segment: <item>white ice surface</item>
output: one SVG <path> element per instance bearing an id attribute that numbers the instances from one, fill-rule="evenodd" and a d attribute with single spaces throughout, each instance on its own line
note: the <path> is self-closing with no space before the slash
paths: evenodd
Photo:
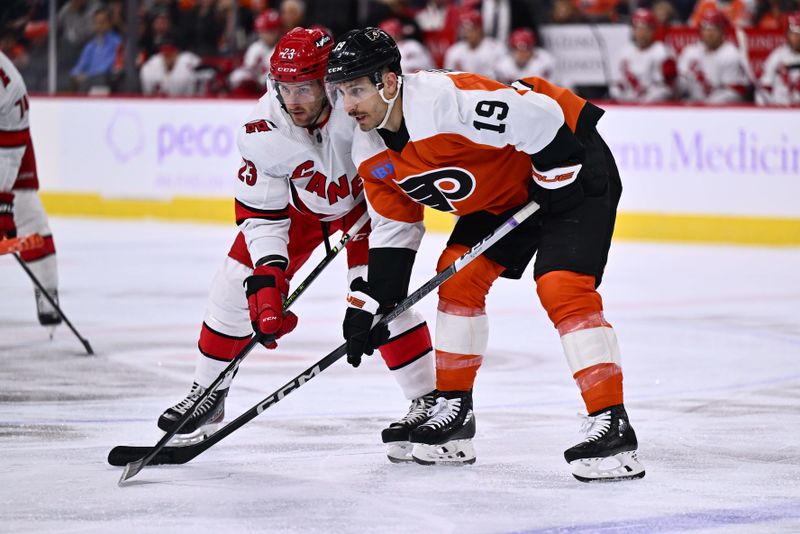
<path id="1" fill-rule="evenodd" d="M 539 305 L 529 273 L 520 281 L 499 281 L 488 299 L 491 332 L 489 350 L 475 387 L 478 462 L 472 467 L 444 468 L 390 464 L 378 436 L 383 425 L 406 411 L 407 404 L 378 357 L 353 370 L 343 360 L 186 465 L 147 467 L 123 487 L 116 486 L 121 470 L 105 463 L 109 448 L 121 444 L 152 445 L 159 439 L 156 416 L 186 393 L 193 373 L 196 340 L 210 282 L 233 237 L 233 229 L 215 226 L 54 218 L 51 222 L 58 247 L 63 309 L 98 354 L 89 358 L 66 326 L 59 327 L 52 342 L 36 320 L 31 285 L 12 257 L 0 257 L 0 532 L 106 533 L 349 532 L 501 533 L 512 532 L 799 532 L 800 520 L 800 249 L 614 243 L 603 287 L 606 315 L 616 328 L 622 348 L 627 404 L 648 476 L 639 481 L 586 485 L 573 479 L 561 453 L 577 441 L 582 403 L 564 360 L 557 336 Z M 244 361 L 226 405 L 229 420 L 341 344 L 345 264 L 340 257 L 296 304 L 300 326 L 273 353 L 259 348 Z M 432 234 L 425 238 L 411 285 L 416 287 L 430 277 L 445 236 Z M 434 295 L 418 305 L 427 318 L 434 319 Z"/>

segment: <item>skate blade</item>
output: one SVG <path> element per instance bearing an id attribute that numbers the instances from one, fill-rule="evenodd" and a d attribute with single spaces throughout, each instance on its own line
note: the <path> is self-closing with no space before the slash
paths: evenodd
<path id="1" fill-rule="evenodd" d="M 604 458 L 587 458 L 575 460 L 570 463 L 575 478 L 582 482 L 611 482 L 643 478 L 645 474 L 645 469 L 642 463 L 638 460 L 637 450 L 623 452 Z"/>
<path id="2" fill-rule="evenodd" d="M 470 439 L 465 439 L 461 440 L 454 440 L 441 444 L 432 445 L 417 443 L 413 443 L 412 457 L 415 462 L 422 465 L 466 465 L 475 463 L 476 459 L 474 448 Z"/>
<path id="3" fill-rule="evenodd" d="M 176 434 L 167 444 L 171 446 L 186 446 L 195 444 L 201 442 L 206 439 L 221 427 L 221 423 L 216 423 L 214 424 L 204 425 L 191 433 L 183 434 Z"/>
<path id="4" fill-rule="evenodd" d="M 387 443 L 387 457 L 391 463 L 408 463 L 414 461 L 412 454 L 413 445 L 407 441 L 403 441 L 399 442 L 395 442 Z"/>

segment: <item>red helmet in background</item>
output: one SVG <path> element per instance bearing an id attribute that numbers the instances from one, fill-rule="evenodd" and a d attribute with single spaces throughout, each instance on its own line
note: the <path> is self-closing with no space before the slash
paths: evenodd
<path id="1" fill-rule="evenodd" d="M 268 9 L 258 15 L 254 23 L 255 30 L 258 32 L 274 31 L 282 29 L 282 25 L 279 13 L 276 10 Z"/>
<path id="2" fill-rule="evenodd" d="M 329 54 L 333 47 L 333 37 L 318 29 L 308 29 L 296 27 L 281 37 L 270 60 L 270 76 L 273 80 L 286 83 L 301 82 L 324 78 Z"/>
<path id="3" fill-rule="evenodd" d="M 721 29 L 727 29 L 730 23 L 726 15 L 720 10 L 716 8 L 710 8 L 705 10 L 701 16 L 699 23 L 700 27 L 707 26 L 715 26 Z"/>
<path id="4" fill-rule="evenodd" d="M 465 25 L 471 25 L 479 28 L 483 28 L 483 21 L 481 13 L 475 10 L 471 9 L 465 9 L 460 12 L 459 18 L 460 24 Z"/>
<path id="5" fill-rule="evenodd" d="M 796 11 L 788 14 L 787 19 L 787 32 L 800 33 L 800 11 Z"/>
<path id="6" fill-rule="evenodd" d="M 379 24 L 379 28 L 385 32 L 390 36 L 396 41 L 403 38 L 403 24 L 399 19 L 395 18 L 390 18 L 385 20 Z"/>
<path id="7" fill-rule="evenodd" d="M 658 20 L 655 15 L 650 9 L 642 8 L 637 8 L 634 12 L 631 18 L 631 26 L 643 25 L 655 28 L 659 25 Z"/>
<path id="8" fill-rule="evenodd" d="M 533 49 L 536 45 L 536 38 L 534 32 L 527 28 L 520 28 L 511 32 L 509 39 L 509 45 L 511 49 Z"/>

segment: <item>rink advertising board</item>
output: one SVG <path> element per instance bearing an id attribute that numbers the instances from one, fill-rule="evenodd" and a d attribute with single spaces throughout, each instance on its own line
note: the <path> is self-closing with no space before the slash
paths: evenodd
<path id="1" fill-rule="evenodd" d="M 800 124 L 800 109 L 704 108 L 681 106 L 642 107 L 609 105 L 599 127 L 616 156 L 624 187 L 616 236 L 620 238 L 784 244 L 800 244 L 800 139 L 795 125 Z M 234 223 L 232 194 L 240 159 L 236 145 L 236 132 L 254 103 L 240 100 L 35 98 L 31 101 L 31 124 L 44 200 L 51 214 L 155 218 Z M 451 216 L 431 211 L 425 222 L 429 229 L 446 231 L 453 225 Z"/>

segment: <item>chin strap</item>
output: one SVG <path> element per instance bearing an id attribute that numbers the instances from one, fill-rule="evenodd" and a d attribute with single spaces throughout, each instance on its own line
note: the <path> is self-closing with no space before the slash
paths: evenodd
<path id="1" fill-rule="evenodd" d="M 391 99 L 387 99 L 384 95 L 384 91 L 385 87 L 381 87 L 378 92 L 379 95 L 384 102 L 388 104 L 387 110 L 385 115 L 383 119 L 380 124 L 375 128 L 379 129 L 384 128 L 389 119 L 391 113 L 395 104 L 396 100 L 400 94 L 402 86 L 403 78 L 402 76 L 398 76 L 398 82 L 397 91 L 395 95 Z"/>

